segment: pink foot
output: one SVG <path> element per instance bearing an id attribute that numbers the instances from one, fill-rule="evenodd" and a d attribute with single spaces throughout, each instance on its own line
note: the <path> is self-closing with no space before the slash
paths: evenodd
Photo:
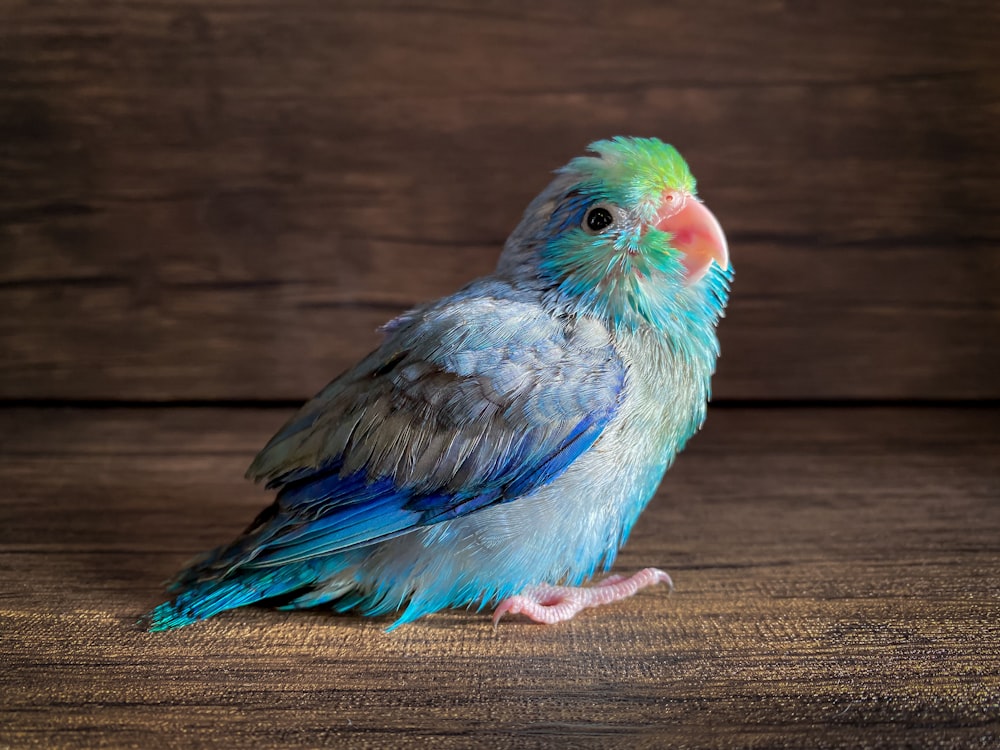
<path id="1" fill-rule="evenodd" d="M 536 622 L 551 624 L 568 620 L 584 609 L 607 604 L 627 598 L 643 588 L 660 583 L 667 583 L 672 589 L 673 585 L 668 574 L 655 568 L 646 568 L 630 577 L 614 575 L 591 587 L 554 586 L 543 584 L 526 588 L 521 594 L 506 599 L 500 603 L 494 612 L 492 619 L 495 628 L 505 614 L 524 614 Z"/>

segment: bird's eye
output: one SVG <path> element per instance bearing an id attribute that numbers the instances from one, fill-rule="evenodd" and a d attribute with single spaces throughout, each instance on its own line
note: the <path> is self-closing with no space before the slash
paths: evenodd
<path id="1" fill-rule="evenodd" d="M 615 219 L 613 213 L 607 208 L 603 206 L 596 206 L 587 211 L 583 224 L 584 229 L 590 233 L 595 234 L 601 232 L 607 228 L 614 224 Z"/>

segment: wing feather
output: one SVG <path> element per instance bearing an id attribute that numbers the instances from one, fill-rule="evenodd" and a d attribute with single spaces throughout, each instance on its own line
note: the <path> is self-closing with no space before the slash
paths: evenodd
<path id="1" fill-rule="evenodd" d="M 260 527 L 247 530 L 257 543 L 239 545 L 249 567 L 277 565 L 376 542 L 497 503 L 509 502 L 554 479 L 597 440 L 619 405 L 626 369 L 612 347 L 608 332 L 592 320 L 557 319 L 535 304 L 469 292 L 467 296 L 450 298 L 390 326 L 384 345 L 324 389 L 282 428 L 255 459 L 247 476 L 280 489 L 275 507 Z"/>

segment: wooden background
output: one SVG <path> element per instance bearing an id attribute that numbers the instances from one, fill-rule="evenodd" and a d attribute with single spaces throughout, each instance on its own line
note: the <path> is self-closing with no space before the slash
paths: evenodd
<path id="1" fill-rule="evenodd" d="M 387 2 L 199 0 L 195 2 L 3 2 L 0 44 L 0 396 L 11 399 L 304 399 L 374 345 L 374 327 L 412 303 L 440 296 L 492 268 L 502 242 L 552 171 L 596 139 L 617 134 L 657 135 L 679 146 L 699 178 L 702 193 L 729 233 L 737 277 L 715 393 L 722 399 L 1000 398 L 1000 305 L 1000 77 L 997 59 L 1000 6 L 995 2 L 913 2 L 445 3 L 426 8 Z"/>
<path id="2" fill-rule="evenodd" d="M 0 0 L 0 747 L 405 746 L 582 746 L 963 748 L 1000 746 L 1000 130 L 1000 4 L 989 0 L 577 2 L 259 0 Z M 617 134 L 658 135 L 683 151 L 728 235 L 737 273 L 708 428 L 679 460 L 618 561 L 620 573 L 654 563 L 673 573 L 677 592 L 654 591 L 550 629 L 505 621 L 495 637 L 484 616 L 446 612 L 386 636 L 379 621 L 247 609 L 178 633 L 149 636 L 132 623 L 162 596 L 159 584 L 190 556 L 235 534 L 267 500 L 240 480 L 244 466 L 291 409 L 375 344 L 375 327 L 412 304 L 445 294 L 492 268 L 505 237 L 550 173 L 595 139 Z"/>

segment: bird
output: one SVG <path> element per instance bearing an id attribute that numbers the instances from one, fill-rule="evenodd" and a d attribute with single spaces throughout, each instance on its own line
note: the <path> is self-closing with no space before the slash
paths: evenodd
<path id="1" fill-rule="evenodd" d="M 444 298 L 412 308 L 384 325 L 379 346 L 308 401 L 272 438 L 251 463 L 246 477 L 276 491 L 276 497 L 235 540 L 196 558 L 167 585 L 172 598 L 149 612 L 142 622 L 153 632 L 180 627 L 255 602 L 281 609 L 323 608 L 369 616 L 395 614 L 388 630 L 446 608 L 494 609 L 493 624 L 513 613 L 547 624 L 568 620 L 584 609 L 621 600 L 648 586 L 672 581 L 655 567 L 582 585 L 609 569 L 677 454 L 704 423 L 719 349 L 717 334 L 733 276 L 725 234 L 714 215 L 697 196 L 695 179 L 678 149 L 656 138 L 616 137 L 591 143 L 586 152 L 556 170 L 549 185 L 529 204 L 504 246 L 494 271 Z"/>

